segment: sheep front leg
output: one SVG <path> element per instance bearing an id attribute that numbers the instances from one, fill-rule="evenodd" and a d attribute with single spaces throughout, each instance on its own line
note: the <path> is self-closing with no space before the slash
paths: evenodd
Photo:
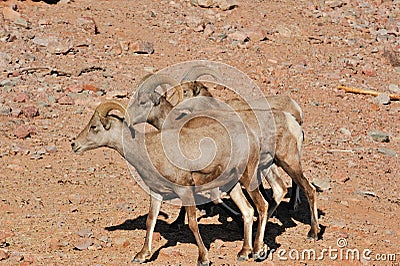
<path id="1" fill-rule="evenodd" d="M 198 265 L 204 266 L 208 266 L 210 262 L 209 263 L 208 256 L 208 252 L 203 242 L 200 234 L 196 217 L 196 206 L 187 206 L 185 207 L 187 214 L 189 227 L 193 233 L 199 250 L 198 263 Z"/>
<path id="2" fill-rule="evenodd" d="M 156 224 L 157 219 L 160 209 L 162 200 L 152 195 L 150 203 L 150 207 L 146 222 L 146 235 L 144 244 L 142 250 L 138 253 L 136 255 L 133 260 L 133 262 L 143 263 L 144 261 L 150 257 L 151 253 L 151 247 L 154 229 Z"/>

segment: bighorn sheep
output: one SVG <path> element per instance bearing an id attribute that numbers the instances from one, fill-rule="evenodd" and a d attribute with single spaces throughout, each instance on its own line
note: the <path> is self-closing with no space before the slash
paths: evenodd
<path id="1" fill-rule="evenodd" d="M 184 125 L 180 130 L 179 141 L 180 147 L 185 155 L 190 158 L 196 158 L 199 154 L 199 140 L 206 138 L 211 138 L 216 147 L 215 158 L 205 167 L 197 170 L 183 169 L 170 162 L 164 153 L 162 140 L 163 134 L 169 134 L 171 130 L 166 129 L 161 132 L 140 133 L 128 126 L 125 120 L 109 113 L 113 110 L 119 110 L 130 122 L 129 116 L 124 105 L 116 101 L 109 101 L 99 105 L 86 127 L 79 134 L 71 145 L 74 153 L 81 153 L 87 150 L 103 147 L 108 147 L 117 151 L 135 168 L 146 185 L 149 189 L 151 196 L 150 208 L 146 223 L 147 230 L 145 242 L 143 248 L 133 259 L 137 262 L 144 262 L 151 254 L 151 247 L 152 237 L 162 199 L 177 197 L 190 204 L 185 206 L 188 217 L 189 226 L 195 237 L 199 251 L 198 261 L 199 265 L 209 265 L 208 252 L 202 241 L 198 228 L 194 195 L 199 192 L 229 186 L 234 188 L 229 192 L 232 199 L 239 208 L 243 216 L 244 222 L 244 239 L 243 246 L 238 255 L 238 259 L 244 260 L 249 258 L 250 252 L 264 252 L 263 240 L 265 231 L 260 227 L 265 227 L 267 219 L 268 206 L 258 189 L 252 190 L 248 189 L 256 172 L 259 159 L 260 146 L 257 137 L 253 131 L 234 117 L 221 116 L 216 113 L 205 112 L 203 117 L 185 117 Z M 250 196 L 254 202 L 260 215 L 259 229 L 252 249 L 252 225 L 254 211 L 241 190 L 238 180 L 247 189 Z M 223 126 L 206 116 L 217 118 L 223 122 Z M 228 134 L 227 129 L 231 129 Z"/>
<path id="2" fill-rule="evenodd" d="M 258 135 L 261 145 L 261 152 L 259 165 L 259 169 L 264 172 L 264 175 L 274 192 L 274 198 L 277 204 L 268 211 L 269 217 L 283 198 L 285 194 L 286 187 L 282 180 L 277 176 L 272 177 L 266 174 L 265 171 L 274 163 L 283 168 L 286 173 L 297 183 L 304 192 L 309 203 L 311 215 L 311 228 L 308 234 L 309 238 L 317 239 L 319 226 L 316 199 L 316 190 L 304 175 L 302 170 L 300 158 L 301 156 L 301 146 L 303 138 L 303 131 L 296 119 L 291 114 L 284 112 L 268 110 L 253 110 L 247 106 L 242 104 L 237 111 L 242 118 Z M 151 123 L 157 128 L 161 128 L 164 122 L 164 118 L 169 115 L 173 107 L 171 103 L 167 101 L 166 97 L 156 92 L 157 86 L 164 84 L 172 85 L 178 92 L 181 100 L 183 96 L 182 89 L 182 84 L 167 76 L 156 74 L 151 76 L 140 85 L 136 96 L 128 108 L 128 112 L 133 115 L 132 124 L 147 122 Z M 182 103 L 178 106 L 185 110 L 190 109 L 195 115 L 195 112 L 212 109 L 221 109 L 221 104 L 216 100 L 210 97 L 196 97 L 196 103 L 183 105 L 187 100 Z M 274 133 L 276 137 L 275 141 L 276 149 L 275 154 L 268 143 L 271 139 Z M 263 122 L 264 131 L 260 129 L 255 113 L 259 117 L 265 117 L 266 121 Z M 272 132 L 268 129 L 276 123 L 276 132 Z"/>
<path id="3" fill-rule="evenodd" d="M 212 76 L 217 82 L 221 80 L 219 73 L 213 69 L 205 65 L 195 65 L 187 70 L 181 81 L 181 91 L 173 91 L 179 94 L 179 98 L 178 102 L 184 99 L 200 96 L 213 97 L 209 90 L 202 82 L 198 82 L 197 79 L 202 76 L 207 75 Z M 261 99 L 253 100 L 248 103 L 252 106 L 263 106 L 267 101 L 270 109 L 277 111 L 281 111 L 289 113 L 294 116 L 300 127 L 303 123 L 304 115 L 298 103 L 288 96 L 284 95 L 264 95 L 266 99 Z M 296 210 L 299 202 L 300 202 L 299 191 L 298 185 L 294 181 L 292 184 L 292 193 L 290 199 L 289 205 L 291 209 Z M 229 100 L 228 104 L 239 111 L 243 106 L 243 100 L 238 99 Z M 280 176 L 275 164 L 270 167 L 271 171 L 267 174 L 273 174 L 276 176 Z M 275 195 L 276 198 L 281 199 L 285 195 Z M 249 108 L 248 104 L 246 104 L 246 108 Z M 173 95 L 168 98 L 173 98 Z M 276 204 L 280 204 L 277 201 Z"/>

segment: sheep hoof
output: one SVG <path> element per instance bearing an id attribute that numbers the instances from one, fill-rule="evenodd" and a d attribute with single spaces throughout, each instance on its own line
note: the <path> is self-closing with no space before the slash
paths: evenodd
<path id="1" fill-rule="evenodd" d="M 133 258 L 132 262 L 137 263 L 144 263 L 145 261 L 145 259 L 141 259 L 136 257 L 134 258 Z"/>
<path id="2" fill-rule="evenodd" d="M 318 235 L 316 231 L 315 233 L 315 231 L 311 229 L 308 233 L 307 235 L 307 239 L 312 240 L 318 240 Z"/>
<path id="3" fill-rule="evenodd" d="M 145 259 L 150 256 L 150 252 L 142 253 L 144 252 L 140 252 L 133 258 L 132 262 L 137 263 L 143 263 L 147 260 Z"/>
<path id="4" fill-rule="evenodd" d="M 245 261 L 249 260 L 249 255 L 251 254 L 251 250 L 247 251 L 245 250 L 243 250 L 239 252 L 237 259 L 239 261 Z"/>
<path id="5" fill-rule="evenodd" d="M 256 261 L 257 260 L 265 260 L 267 256 L 267 246 L 265 245 L 262 249 L 258 251 L 253 253 L 253 255 L 252 255 L 254 260 Z"/>
<path id="6" fill-rule="evenodd" d="M 209 266 L 210 264 L 210 262 L 208 261 L 200 262 L 199 260 L 198 265 L 199 266 Z"/>

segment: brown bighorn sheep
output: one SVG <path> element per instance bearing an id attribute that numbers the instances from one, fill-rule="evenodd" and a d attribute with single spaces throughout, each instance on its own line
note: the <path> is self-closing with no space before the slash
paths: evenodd
<path id="1" fill-rule="evenodd" d="M 256 132 L 261 144 L 261 151 L 259 165 L 259 170 L 264 172 L 264 177 L 267 179 L 274 193 L 274 198 L 277 204 L 270 209 L 268 213 L 271 215 L 285 195 L 286 186 L 278 176 L 273 177 L 265 173 L 273 163 L 281 167 L 300 187 L 304 192 L 309 203 L 311 215 L 311 228 L 308 234 L 309 238 L 317 239 L 319 227 L 316 200 L 316 190 L 304 175 L 301 166 L 301 148 L 303 137 L 303 132 L 301 127 L 294 117 L 289 113 L 264 109 L 251 110 L 246 104 L 242 104 L 237 112 L 248 125 Z M 172 104 L 162 95 L 156 92 L 156 88 L 160 85 L 167 84 L 177 90 L 181 98 L 183 85 L 172 78 L 164 75 L 156 74 L 146 79 L 139 87 L 136 96 L 128 108 L 128 112 L 133 115 L 132 124 L 147 122 L 151 123 L 157 128 L 162 128 L 165 118 L 169 115 L 173 117 L 177 117 L 182 113 L 178 111 L 174 114 L 170 115 L 173 108 Z M 183 110 L 189 110 L 194 114 L 199 111 L 214 109 L 222 110 L 221 103 L 215 99 L 210 97 L 203 97 L 199 96 L 184 101 L 177 107 Z M 275 142 L 271 145 L 271 141 Z M 276 151 L 272 146 L 275 146 Z"/>
<path id="2" fill-rule="evenodd" d="M 213 69 L 205 65 L 196 65 L 187 70 L 181 81 L 180 91 L 177 90 L 173 93 L 178 93 L 179 97 L 177 104 L 184 99 L 200 96 L 213 97 L 208 88 L 201 82 L 196 80 L 200 77 L 206 75 L 213 77 L 217 82 L 221 80 L 219 73 Z M 303 123 L 304 115 L 298 103 L 288 96 L 282 95 L 264 95 L 265 99 L 252 100 L 248 103 L 252 106 L 260 106 L 265 105 L 265 101 L 269 103 L 269 108 L 276 111 L 281 111 L 289 113 L 294 116 L 300 127 Z M 291 209 L 296 210 L 299 202 L 300 202 L 299 191 L 298 185 L 294 181 L 292 184 L 292 193 L 290 199 L 289 205 Z M 243 107 L 243 100 L 235 99 L 227 101 L 232 108 L 239 110 Z M 275 164 L 270 167 L 271 171 L 267 174 L 273 174 L 276 176 L 280 176 Z M 279 195 L 274 195 L 274 198 L 281 199 L 285 196 L 281 194 Z M 174 94 L 167 99 L 171 102 L 169 99 L 173 98 Z M 249 108 L 247 104 L 245 108 Z M 279 205 L 279 202 L 275 203 Z"/>
<path id="3" fill-rule="evenodd" d="M 71 145 L 74 153 L 81 153 L 87 150 L 103 147 L 109 147 L 120 153 L 137 171 L 150 192 L 151 198 L 150 208 L 146 223 L 147 230 L 145 242 L 143 248 L 133 259 L 137 262 L 144 262 L 151 254 L 151 242 L 162 199 L 178 197 L 184 202 L 189 203 L 185 206 L 188 217 L 189 226 L 195 237 L 199 251 L 198 261 L 199 265 L 209 265 L 208 252 L 201 239 L 196 218 L 195 194 L 202 191 L 209 191 L 214 188 L 233 187 L 229 194 L 242 213 L 244 221 L 244 240 L 242 249 L 238 255 L 238 259 L 243 260 L 248 259 L 252 251 L 257 253 L 264 252 L 263 247 L 264 229 L 267 219 L 267 203 L 262 196 L 258 188 L 250 191 L 249 187 L 256 172 L 259 159 L 260 146 L 257 137 L 253 131 L 235 117 L 219 113 L 204 112 L 202 117 L 194 117 L 186 116 L 183 126 L 179 130 L 179 144 L 182 151 L 188 158 L 195 159 L 203 152 L 203 145 L 198 149 L 201 140 L 208 138 L 212 139 L 216 151 L 213 160 L 201 169 L 191 170 L 178 167 L 170 162 L 163 151 L 163 144 L 168 145 L 162 142 L 163 134 L 167 135 L 176 131 L 167 129 L 161 132 L 141 133 L 128 126 L 125 120 L 109 113 L 113 110 L 117 110 L 127 116 L 126 107 L 118 101 L 109 101 L 99 105 L 86 127 L 79 134 Z M 254 202 L 261 217 L 254 247 L 252 249 L 252 225 L 254 212 L 243 193 L 238 181 L 245 187 Z M 215 118 L 224 123 L 216 122 Z M 125 117 L 130 121 L 131 117 Z"/>

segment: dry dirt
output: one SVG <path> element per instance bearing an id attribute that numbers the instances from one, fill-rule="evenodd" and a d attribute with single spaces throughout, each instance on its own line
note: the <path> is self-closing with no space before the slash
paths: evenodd
<path id="1" fill-rule="evenodd" d="M 400 265 L 399 191 L 400 119 L 400 101 L 385 104 L 372 96 L 350 94 L 338 89 L 338 85 L 400 94 L 400 2 L 383 0 L 289 1 L 243 0 L 227 11 L 220 8 L 194 6 L 187 0 L 99 1 L 65 0 L 54 3 L 23 1 L 0 1 L 0 112 L 0 265 L 116 265 L 129 264 L 134 254 L 140 250 L 145 234 L 145 219 L 150 197 L 135 183 L 125 162 L 116 152 L 104 148 L 77 156 L 71 151 L 70 141 L 88 122 L 96 105 L 105 99 L 118 97 L 127 102 L 142 77 L 148 73 L 188 60 L 205 59 L 226 63 L 246 73 L 268 94 L 288 94 L 299 103 L 305 114 L 304 130 L 303 165 L 306 176 L 325 190 L 318 193 L 318 206 L 322 231 L 320 241 L 305 240 L 309 225 L 309 211 L 304 199 L 300 209 L 292 214 L 287 211 L 287 199 L 268 223 L 265 241 L 274 252 L 263 262 L 236 262 L 236 255 L 242 244 L 242 232 L 235 222 L 222 215 L 200 218 L 200 228 L 213 265 Z M 156 229 L 150 265 L 195 265 L 198 252 L 188 226 L 179 231 L 171 231 L 169 224 L 176 218 L 179 208 L 164 203 Z M 345 259 L 348 249 L 371 250 L 371 254 L 359 260 Z M 303 249 L 315 249 L 317 258 L 301 258 Z M 383 131 L 384 136 L 376 141 L 371 135 L 371 131 Z M 347 242 L 347 246 L 338 248 L 338 240 Z M 323 249 L 327 249 L 322 260 L 318 260 Z"/>

